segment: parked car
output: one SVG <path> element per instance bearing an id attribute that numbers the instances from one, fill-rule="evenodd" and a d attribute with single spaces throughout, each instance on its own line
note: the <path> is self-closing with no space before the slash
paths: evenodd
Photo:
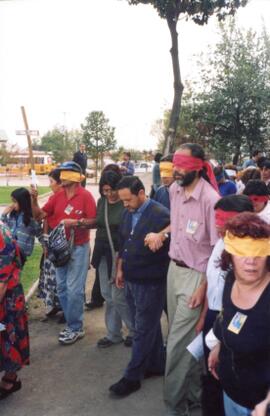
<path id="1" fill-rule="evenodd" d="M 153 164 L 149 162 L 139 162 L 135 164 L 135 173 L 141 173 L 152 172 L 153 166 Z"/>

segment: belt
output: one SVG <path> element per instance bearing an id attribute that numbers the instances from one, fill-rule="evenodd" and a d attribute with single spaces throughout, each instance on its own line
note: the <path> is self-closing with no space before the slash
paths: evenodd
<path id="1" fill-rule="evenodd" d="M 187 268 L 189 269 L 190 267 L 182 261 L 177 261 L 179 260 L 172 259 L 173 262 L 179 267 Z"/>

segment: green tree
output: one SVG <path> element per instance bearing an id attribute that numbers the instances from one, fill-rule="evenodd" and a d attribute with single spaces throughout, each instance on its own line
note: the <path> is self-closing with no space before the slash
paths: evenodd
<path id="1" fill-rule="evenodd" d="M 177 147 L 181 144 L 188 141 L 191 142 L 195 142 L 204 145 L 204 137 L 200 133 L 200 126 L 196 122 L 194 118 L 194 105 L 193 100 L 192 85 L 188 83 L 182 98 L 181 111 L 176 130 L 174 142 L 174 146 Z M 165 141 L 164 137 L 167 130 L 170 122 L 171 110 L 165 110 L 163 115 L 163 119 L 157 120 L 151 130 L 152 135 L 156 136 L 157 140 L 157 147 L 159 151 L 163 152 Z"/>
<path id="2" fill-rule="evenodd" d="M 83 132 L 82 139 L 86 146 L 87 151 L 91 157 L 95 160 L 96 172 L 96 182 L 97 180 L 97 174 L 100 160 L 102 167 L 103 160 L 103 156 L 104 152 L 112 150 L 116 147 L 116 139 L 114 138 L 115 132 L 115 128 L 109 125 L 109 120 L 105 116 L 104 111 L 91 111 L 85 119 L 85 124 L 80 124 Z"/>
<path id="3" fill-rule="evenodd" d="M 40 142 L 34 141 L 33 145 L 33 149 L 36 150 L 51 151 L 53 154 L 53 159 L 58 163 L 68 160 L 72 159 L 74 151 L 76 150 L 76 143 L 74 139 L 69 137 L 68 132 L 56 127 L 52 130 L 47 132 L 41 139 Z"/>
<path id="4" fill-rule="evenodd" d="M 257 35 L 250 30 L 246 32 L 237 28 L 233 22 L 227 27 L 221 24 L 221 39 L 213 51 L 206 67 L 201 67 L 201 79 L 203 83 L 203 91 L 194 98 L 193 117 L 197 124 L 204 126 L 209 149 L 213 151 L 218 159 L 225 160 L 233 154 L 234 164 L 238 163 L 241 154 L 249 154 L 256 148 L 264 149 L 269 135 L 270 103 L 270 46 L 269 37 L 264 29 L 263 35 Z"/>
<path id="5" fill-rule="evenodd" d="M 112 159 L 114 162 L 118 162 L 120 161 L 122 156 L 125 151 L 125 148 L 122 146 L 120 146 L 114 150 L 111 153 L 110 151 L 110 155 Z"/>
<path id="6" fill-rule="evenodd" d="M 175 148 L 175 140 L 181 107 L 181 100 L 184 87 L 182 83 L 179 60 L 177 25 L 180 17 L 191 18 L 196 24 L 203 25 L 208 23 L 208 19 L 213 15 L 217 16 L 220 21 L 228 15 L 233 15 L 239 7 L 247 5 L 248 0 L 126 0 L 131 4 L 135 5 L 142 4 L 152 5 L 157 11 L 160 17 L 166 20 L 170 33 L 172 45 L 170 52 L 171 53 L 174 81 L 174 97 L 168 127 L 166 131 L 165 138 L 164 153 L 169 153 Z"/>
<path id="7" fill-rule="evenodd" d="M 6 165 L 10 163 L 15 163 L 18 161 L 13 156 L 12 150 L 10 151 L 8 151 L 5 145 L 2 145 L 0 148 L 0 164 L 5 166 Z"/>

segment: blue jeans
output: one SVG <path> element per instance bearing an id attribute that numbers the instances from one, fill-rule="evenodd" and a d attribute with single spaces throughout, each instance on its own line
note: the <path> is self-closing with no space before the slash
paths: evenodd
<path id="1" fill-rule="evenodd" d="M 154 284 L 141 284 L 125 281 L 125 293 L 127 302 L 130 308 L 133 321 L 134 332 L 132 348 L 132 354 L 131 359 L 125 371 L 124 377 L 130 380 L 141 380 L 146 372 L 160 373 L 164 373 L 165 365 L 165 350 L 164 348 L 160 321 L 164 304 L 165 282 L 158 282 Z"/>
<path id="2" fill-rule="evenodd" d="M 251 410 L 240 405 L 235 402 L 224 392 L 223 393 L 224 403 L 225 415 L 228 416 L 251 416 L 252 410 Z"/>
<path id="3" fill-rule="evenodd" d="M 89 260 L 89 244 L 87 243 L 81 245 L 75 245 L 73 248 L 71 258 L 65 266 L 56 268 L 57 293 L 64 313 L 68 328 L 69 328 L 73 331 L 77 331 L 83 328 L 83 323 L 84 300 L 85 292 L 85 284 L 88 270 Z"/>
<path id="4" fill-rule="evenodd" d="M 125 323 L 129 331 L 129 336 L 133 336 L 133 332 L 131 316 L 130 310 L 125 298 L 124 289 L 118 289 L 115 285 L 111 283 L 109 279 L 108 268 L 105 257 L 102 257 L 98 269 L 99 273 L 101 293 L 106 302 L 105 309 L 105 322 L 108 333 L 107 338 L 116 343 L 121 342 L 123 338 L 122 335 L 122 321 Z"/>

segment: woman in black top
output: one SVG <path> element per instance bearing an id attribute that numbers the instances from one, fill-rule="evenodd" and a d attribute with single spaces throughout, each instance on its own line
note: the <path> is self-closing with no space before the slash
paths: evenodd
<path id="1" fill-rule="evenodd" d="M 270 227 L 255 214 L 249 213 L 241 213 L 227 223 L 227 232 L 224 240 L 225 248 L 222 257 L 222 268 L 225 270 L 231 267 L 231 271 L 227 274 L 223 297 L 223 308 L 214 325 L 214 333 L 219 342 L 211 351 L 208 362 L 209 368 L 213 375 L 219 378 L 224 390 L 224 403 L 226 416 L 232 416 L 251 415 L 252 410 L 266 395 L 270 381 Z"/>
<path id="2" fill-rule="evenodd" d="M 129 308 L 126 301 L 123 289 L 118 289 L 114 283 L 118 246 L 118 230 L 124 209 L 123 204 L 118 195 L 116 187 L 122 175 L 113 171 L 107 171 L 102 174 L 99 185 L 101 197 L 98 201 L 96 222 L 97 228 L 94 250 L 92 260 L 92 264 L 99 272 L 101 293 L 106 302 L 105 318 L 105 322 L 107 330 L 107 335 L 99 340 L 97 344 L 98 348 L 105 348 L 123 342 L 128 346 L 132 346 L 132 322 Z M 129 333 L 124 342 L 122 334 L 122 322 L 126 323 Z"/>

